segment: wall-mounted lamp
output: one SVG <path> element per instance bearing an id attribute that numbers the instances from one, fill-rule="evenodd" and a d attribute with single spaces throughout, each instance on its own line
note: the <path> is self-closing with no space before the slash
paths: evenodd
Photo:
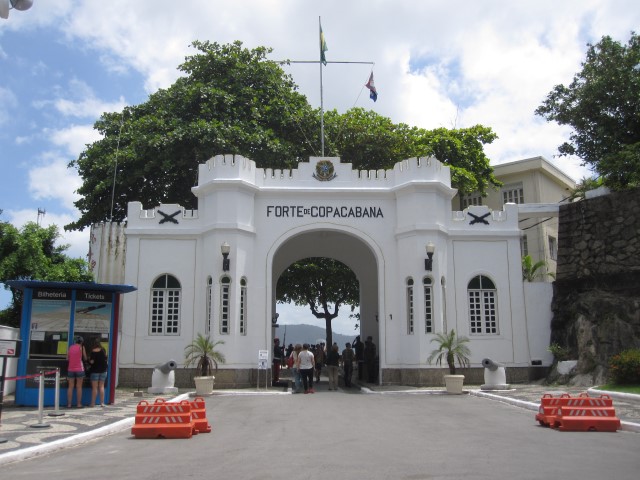
<path id="1" fill-rule="evenodd" d="M 275 325 L 277 324 L 279 316 L 279 313 L 275 313 L 272 318 L 272 324 Z"/>
<path id="2" fill-rule="evenodd" d="M 433 261 L 433 257 L 435 249 L 435 245 L 431 242 L 429 242 L 426 246 L 426 253 L 428 258 L 425 259 L 425 270 L 430 271 L 432 271 Z"/>
<path id="3" fill-rule="evenodd" d="M 221 246 L 221 251 L 223 258 L 223 271 L 229 271 L 230 267 L 230 261 L 228 257 L 228 256 L 230 252 L 230 245 L 226 242 L 224 242 Z"/>

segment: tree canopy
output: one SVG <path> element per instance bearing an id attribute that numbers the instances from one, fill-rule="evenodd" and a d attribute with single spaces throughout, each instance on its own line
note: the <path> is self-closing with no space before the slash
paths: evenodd
<path id="1" fill-rule="evenodd" d="M 83 183 L 78 191 L 81 197 L 75 204 L 82 216 L 64 228 L 82 229 L 94 223 L 111 220 L 124 221 L 128 201 L 139 201 L 150 207 L 164 202 L 179 203 L 188 208 L 197 207 L 190 188 L 196 185 L 198 165 L 216 154 L 239 154 L 251 159 L 261 168 L 295 168 L 299 162 L 320 154 L 320 111 L 311 107 L 296 85 L 280 64 L 267 59 L 270 49 L 263 47 L 248 50 L 239 42 L 228 44 L 194 41 L 195 54 L 187 57 L 179 69 L 184 75 L 168 88 L 157 91 L 143 104 L 127 107 L 121 112 L 104 113 L 93 127 L 103 135 L 101 139 L 90 144 L 70 166 L 77 169 Z M 325 113 L 326 156 L 338 156 L 358 169 L 388 169 L 399 161 L 416 156 L 433 156 L 452 168 L 452 184 L 464 194 L 498 185 L 482 147 L 497 138 L 490 128 L 481 126 L 455 130 L 439 129 L 431 131 L 394 123 L 390 119 L 360 108 L 354 108 L 343 114 L 333 111 Z M 111 197 L 116 163 L 113 215 L 111 215 Z"/>
<path id="2" fill-rule="evenodd" d="M 604 184 L 614 189 L 621 189 L 640 185 L 640 37 L 633 32 L 626 46 L 606 35 L 595 45 L 588 44 L 588 50 L 580 72 L 576 73 L 570 85 L 556 85 L 535 113 L 547 119 L 573 128 L 569 141 L 559 146 L 559 155 L 576 155 L 602 177 Z"/>
<path id="3" fill-rule="evenodd" d="M 325 319 L 327 342 L 328 349 L 332 344 L 332 332 L 331 321 L 338 316 L 339 309 L 343 305 L 350 305 L 352 309 L 359 305 L 359 283 L 353 271 L 340 262 L 332 259 L 319 257 L 321 258 L 308 258 L 293 264 L 280 276 L 276 290 L 276 297 L 279 303 L 293 303 L 299 306 L 309 306 L 311 313 L 317 318 Z"/>
<path id="4" fill-rule="evenodd" d="M 55 246 L 60 235 L 56 226 L 41 227 L 31 221 L 19 230 L 8 222 L 0 222 L 0 282 L 4 283 L 9 280 L 78 281 L 93 281 L 92 275 L 89 271 L 87 262 L 80 258 L 74 259 L 68 257 L 63 253 L 69 247 L 65 245 Z M 11 306 L 0 312 L 0 324 L 18 326 L 22 304 L 22 296 L 20 291 L 11 288 L 12 296 Z"/>

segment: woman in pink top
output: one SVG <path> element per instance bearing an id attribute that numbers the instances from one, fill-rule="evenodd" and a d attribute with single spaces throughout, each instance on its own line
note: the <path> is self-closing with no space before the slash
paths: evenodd
<path id="1" fill-rule="evenodd" d="M 72 407 L 73 390 L 75 385 L 76 393 L 77 408 L 82 408 L 82 387 L 85 374 L 83 361 L 86 361 L 87 357 L 83 344 L 84 342 L 82 337 L 78 336 L 75 339 L 75 344 L 69 347 L 67 353 L 68 366 L 67 373 L 68 386 L 67 397 L 67 409 Z"/>

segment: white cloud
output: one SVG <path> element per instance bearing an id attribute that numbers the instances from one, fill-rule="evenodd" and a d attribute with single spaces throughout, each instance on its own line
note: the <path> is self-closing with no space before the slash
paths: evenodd
<path id="1" fill-rule="evenodd" d="M 67 129 L 44 131 L 53 145 L 64 147 L 69 156 L 75 158 L 85 149 L 87 144 L 90 144 L 100 139 L 101 137 L 100 133 L 94 129 L 92 125 L 70 125 Z"/>
<path id="2" fill-rule="evenodd" d="M 73 97 L 80 100 L 65 99 L 61 98 L 53 101 L 54 106 L 57 111 L 66 116 L 95 119 L 101 116 L 105 112 L 110 112 L 122 110 L 126 103 L 122 95 L 118 102 L 105 102 L 97 98 L 93 90 L 84 82 L 74 78 L 70 83 L 69 88 L 69 92 L 73 92 Z"/>
<path id="3" fill-rule="evenodd" d="M 61 203 L 67 210 L 74 211 L 73 203 L 80 197 L 75 193 L 81 184 L 81 180 L 75 171 L 67 167 L 68 159 L 59 157 L 50 157 L 47 162 L 33 168 L 29 172 L 29 191 L 34 199 L 38 199 L 49 200 L 54 199 Z"/>
<path id="4" fill-rule="evenodd" d="M 0 126 L 4 124 L 10 120 L 11 116 L 10 111 L 17 106 L 18 102 L 16 97 L 14 93 L 10 90 L 1 86 L 0 87 Z"/>

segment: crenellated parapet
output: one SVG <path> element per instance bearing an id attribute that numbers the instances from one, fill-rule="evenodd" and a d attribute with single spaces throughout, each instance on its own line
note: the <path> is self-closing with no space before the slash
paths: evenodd
<path id="1" fill-rule="evenodd" d="M 178 204 L 162 204 L 151 209 L 143 209 L 142 203 L 137 201 L 128 203 L 127 228 L 131 229 L 142 225 L 147 226 L 154 224 L 165 227 L 183 225 L 185 223 L 193 225 L 199 220 L 198 210 L 191 209 L 187 209 Z"/>
<path id="2" fill-rule="evenodd" d="M 450 231 L 459 231 L 494 234 L 500 230 L 515 231 L 519 231 L 519 226 L 518 205 L 514 204 L 506 204 L 502 210 L 492 210 L 488 206 L 480 205 L 472 205 L 462 211 L 452 211 Z"/>
<path id="3" fill-rule="evenodd" d="M 222 182 L 233 182 L 244 185 L 249 188 L 293 188 L 322 190 L 330 188 L 344 189 L 397 188 L 404 184 L 429 183 L 437 183 L 446 188 L 450 188 L 450 169 L 434 158 L 412 158 L 396 163 L 392 169 L 364 170 L 354 170 L 351 163 L 341 163 L 340 157 L 310 157 L 309 162 L 300 162 L 296 169 L 285 169 L 257 168 L 255 162 L 240 155 L 217 155 L 199 166 L 198 186 L 193 188 L 194 194 L 200 197 Z"/>

